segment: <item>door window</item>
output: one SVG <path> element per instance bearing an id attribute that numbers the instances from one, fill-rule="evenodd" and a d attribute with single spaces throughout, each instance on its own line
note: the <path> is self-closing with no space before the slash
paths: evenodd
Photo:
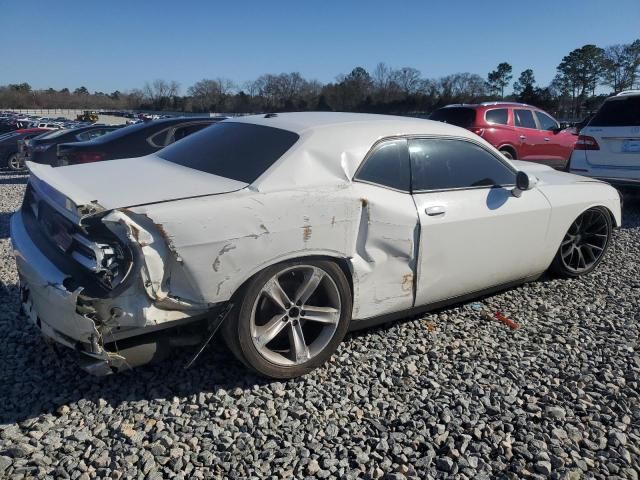
<path id="1" fill-rule="evenodd" d="M 356 179 L 408 192 L 410 187 L 410 170 L 409 161 L 407 153 L 406 140 L 400 138 L 399 140 L 387 141 L 376 147 L 372 154 L 368 156 L 364 163 L 355 176 Z"/>
<path id="2" fill-rule="evenodd" d="M 165 147 L 169 143 L 167 137 L 169 133 L 169 129 L 164 129 L 150 137 L 148 141 L 153 147 L 157 148 L 161 148 Z"/>
<path id="3" fill-rule="evenodd" d="M 181 127 L 177 128 L 174 132 L 174 142 L 177 141 L 210 125 L 209 123 L 202 123 L 200 124 L 194 124 Z"/>
<path id="4" fill-rule="evenodd" d="M 519 127 L 537 129 L 537 126 L 534 119 L 533 114 L 531 110 L 523 109 L 514 109 L 515 125 Z"/>
<path id="5" fill-rule="evenodd" d="M 80 141 L 86 141 L 91 140 L 95 138 L 97 138 L 109 132 L 111 130 L 103 129 L 95 129 L 91 130 L 79 133 L 76 138 Z"/>
<path id="6" fill-rule="evenodd" d="M 541 130 L 545 130 L 550 131 L 557 129 L 559 126 L 557 122 L 553 118 L 546 114 L 539 111 L 535 111 L 538 121 Z"/>
<path id="7" fill-rule="evenodd" d="M 505 107 L 505 109 L 496 109 L 488 110 L 485 115 L 485 118 L 488 123 L 497 124 L 508 125 L 508 111 Z"/>
<path id="8" fill-rule="evenodd" d="M 510 185 L 515 184 L 515 173 L 510 167 L 495 156 L 476 144 L 464 140 L 444 139 L 416 139 L 409 141 L 409 149 L 411 161 L 412 185 L 413 192 L 418 191 L 442 190 Z"/>

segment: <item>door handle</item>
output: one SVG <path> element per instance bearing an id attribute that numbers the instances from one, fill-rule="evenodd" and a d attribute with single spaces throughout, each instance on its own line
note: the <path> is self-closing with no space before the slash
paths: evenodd
<path id="1" fill-rule="evenodd" d="M 547 142 L 551 140 L 547 137 L 544 137 L 544 141 Z"/>
<path id="2" fill-rule="evenodd" d="M 429 216 L 435 216 L 444 215 L 447 209 L 443 206 L 431 206 L 433 207 L 428 207 L 425 209 L 425 213 Z"/>
<path id="3" fill-rule="evenodd" d="M 526 138 L 526 136 L 522 135 L 521 135 L 518 137 L 522 140 L 525 140 Z"/>

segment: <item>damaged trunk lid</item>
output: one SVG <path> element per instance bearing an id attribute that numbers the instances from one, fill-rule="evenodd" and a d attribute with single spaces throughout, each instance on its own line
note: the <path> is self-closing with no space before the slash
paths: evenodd
<path id="1" fill-rule="evenodd" d="M 29 169 L 42 190 L 51 187 L 55 193 L 61 194 L 77 206 L 94 205 L 100 210 L 109 210 L 194 197 L 221 194 L 235 191 L 248 187 L 246 183 L 206 173 L 169 162 L 155 155 L 151 155 L 143 157 L 115 160 L 53 168 L 47 165 L 28 163 Z"/>

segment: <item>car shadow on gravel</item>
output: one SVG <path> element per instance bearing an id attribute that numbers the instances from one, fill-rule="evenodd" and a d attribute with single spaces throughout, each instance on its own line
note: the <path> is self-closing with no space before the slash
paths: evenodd
<path id="1" fill-rule="evenodd" d="M 0 288 L 4 308 L 0 317 L 0 338 L 4 339 L 0 352 L 0 383 L 2 391 L 0 406 L 0 424 L 21 422 L 47 413 L 56 414 L 61 406 L 73 403 L 91 402 L 97 405 L 105 403 L 115 409 L 123 403 L 139 401 L 159 402 L 176 397 L 197 397 L 199 393 L 216 392 L 222 389 L 231 391 L 237 388 L 249 388 L 273 382 L 253 374 L 233 357 L 221 339 L 215 338 L 191 368 L 185 370 L 185 366 L 195 352 L 195 348 L 175 349 L 164 361 L 105 377 L 95 377 L 81 370 L 76 361 L 76 353 L 64 347 L 54 348 L 47 344 L 36 327 L 30 324 L 24 315 L 18 313 L 18 286 L 3 284 Z"/>
<path id="2" fill-rule="evenodd" d="M 4 239 L 9 238 L 10 234 L 10 220 L 13 213 L 11 212 L 0 212 L 0 239 Z"/>
<path id="3" fill-rule="evenodd" d="M 17 173 L 6 171 L 0 171 L 0 185 L 19 184 L 26 184 L 28 179 L 28 174 L 24 173 Z"/>

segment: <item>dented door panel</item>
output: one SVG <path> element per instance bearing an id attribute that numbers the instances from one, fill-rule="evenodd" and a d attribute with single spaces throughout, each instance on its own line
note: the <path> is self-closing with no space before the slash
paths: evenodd
<path id="1" fill-rule="evenodd" d="M 352 262 L 354 274 L 354 295 L 358 300 L 354 305 L 354 318 L 363 319 L 411 308 L 414 302 L 414 283 L 416 264 L 418 225 L 417 211 L 411 195 L 381 187 L 362 183 L 354 183 L 354 191 L 360 201 L 360 215 Z"/>

